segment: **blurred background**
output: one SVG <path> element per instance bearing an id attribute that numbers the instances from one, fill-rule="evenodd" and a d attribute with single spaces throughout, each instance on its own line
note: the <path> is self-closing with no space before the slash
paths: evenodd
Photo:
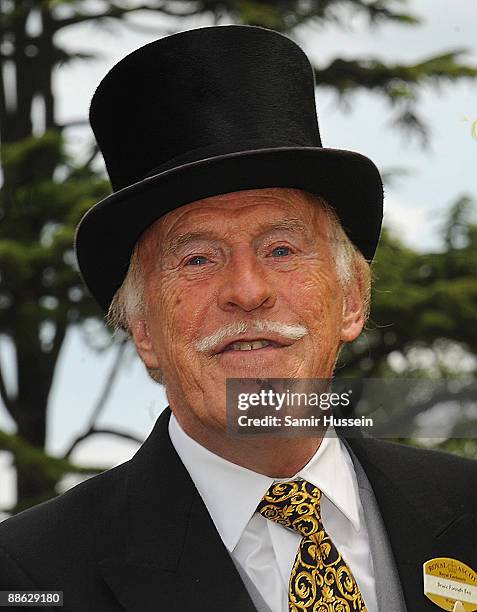
<path id="1" fill-rule="evenodd" d="M 371 317 L 361 337 L 342 354 L 337 374 L 343 377 L 398 377 L 475 380 L 477 365 L 477 223 L 475 202 L 477 195 L 477 3 L 469 0 L 181 0 L 104 2 L 100 0 L 0 0 L 0 143 L 1 165 L 0 220 L 0 519 L 57 494 L 82 479 L 130 458 L 167 404 L 163 388 L 148 377 L 129 343 L 106 330 L 101 312 L 81 285 L 72 248 L 75 226 L 87 209 L 110 192 L 102 162 L 87 121 L 89 102 L 100 79 L 122 57 L 139 46 L 174 32 L 207 25 L 239 23 L 265 26 L 283 32 L 301 45 L 315 66 L 316 98 L 323 145 L 359 151 L 375 161 L 385 178 L 385 228 L 373 268 L 375 277 Z M 440 438 L 402 440 L 477 458 L 475 418 L 460 412 Z M 437 398 L 428 410 L 445 405 L 445 398 Z"/>

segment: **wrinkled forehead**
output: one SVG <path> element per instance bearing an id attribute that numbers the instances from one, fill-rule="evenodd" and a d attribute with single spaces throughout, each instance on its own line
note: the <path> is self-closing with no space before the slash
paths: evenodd
<path id="1" fill-rule="evenodd" d="M 157 254 L 157 249 L 166 249 L 168 243 L 184 232 L 200 231 L 208 227 L 213 228 L 223 221 L 230 221 L 231 228 L 240 218 L 245 217 L 250 231 L 275 226 L 279 229 L 292 229 L 310 231 L 317 235 L 329 235 L 329 218 L 326 212 L 325 204 L 318 196 L 302 190 L 289 188 L 268 188 L 233 192 L 196 201 L 177 208 L 160 218 L 145 231 L 139 240 L 139 249 L 143 252 L 153 249 Z"/>

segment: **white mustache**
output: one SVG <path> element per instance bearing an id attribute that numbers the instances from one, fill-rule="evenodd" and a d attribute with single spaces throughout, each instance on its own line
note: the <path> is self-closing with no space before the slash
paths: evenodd
<path id="1" fill-rule="evenodd" d="M 294 325 L 275 321 L 263 320 L 241 321 L 225 325 L 212 334 L 196 342 L 194 346 L 198 352 L 210 352 L 214 350 L 225 340 L 229 337 L 231 338 L 248 331 L 263 332 L 269 332 L 278 334 L 285 339 L 297 340 L 303 337 L 309 333 L 307 327 L 300 325 Z"/>

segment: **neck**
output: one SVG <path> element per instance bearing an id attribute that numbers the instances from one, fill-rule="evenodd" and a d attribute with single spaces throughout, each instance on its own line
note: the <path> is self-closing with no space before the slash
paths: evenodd
<path id="1" fill-rule="evenodd" d="M 196 424 L 192 428 L 188 422 L 184 422 L 176 417 L 180 425 L 187 435 L 211 452 L 231 462 L 261 474 L 274 478 L 288 478 L 293 476 L 308 463 L 321 444 L 322 437 L 303 438 L 299 437 L 290 438 L 266 436 L 236 438 L 228 437 L 224 431 L 211 430 Z"/>

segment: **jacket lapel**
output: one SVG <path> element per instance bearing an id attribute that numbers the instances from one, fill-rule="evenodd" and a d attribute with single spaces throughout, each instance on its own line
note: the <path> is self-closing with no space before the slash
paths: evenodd
<path id="1" fill-rule="evenodd" d="M 104 579 L 123 608 L 130 612 L 146 612 L 169 607 L 178 611 L 212 612 L 226 610 L 233 612 L 255 612 L 255 608 L 235 567 L 193 483 L 173 447 L 168 434 L 170 410 L 166 409 L 157 421 L 153 431 L 128 465 L 125 492 L 118 492 L 117 514 L 109 526 L 111 544 L 109 554 L 101 559 L 99 566 Z M 424 453 L 411 448 L 367 438 L 349 439 L 349 444 L 366 472 L 379 506 L 393 552 L 408 610 L 415 612 L 434 611 L 435 607 L 423 594 L 422 563 L 434 557 L 450 557 L 462 561 L 475 569 L 477 562 L 475 543 L 477 539 L 477 520 L 475 514 L 469 512 L 470 502 L 465 507 L 462 498 L 466 477 L 459 459 L 450 457 L 442 462 L 435 453 Z"/>
<path id="2" fill-rule="evenodd" d="M 465 511 L 462 502 L 465 478 L 461 461 L 453 457 L 446 457 L 444 462 L 437 453 L 424 453 L 418 450 L 367 438 L 348 440 L 351 447 L 364 469 L 371 484 L 381 512 L 393 552 L 408 610 L 433 612 L 436 608 L 423 594 L 423 562 L 436 557 L 449 557 L 457 559 L 475 568 L 477 559 L 475 544 L 477 537 L 476 517 Z"/>
<path id="3" fill-rule="evenodd" d="M 119 501 L 117 536 L 111 549 L 111 554 L 99 562 L 100 571 L 121 605 L 129 612 L 146 612 L 161 609 L 207 611 L 212 612 L 226 610 L 241 612 L 255 612 L 255 608 L 233 563 L 193 483 L 173 447 L 168 434 L 169 408 L 159 418 L 151 434 L 128 465 L 125 497 Z"/>

